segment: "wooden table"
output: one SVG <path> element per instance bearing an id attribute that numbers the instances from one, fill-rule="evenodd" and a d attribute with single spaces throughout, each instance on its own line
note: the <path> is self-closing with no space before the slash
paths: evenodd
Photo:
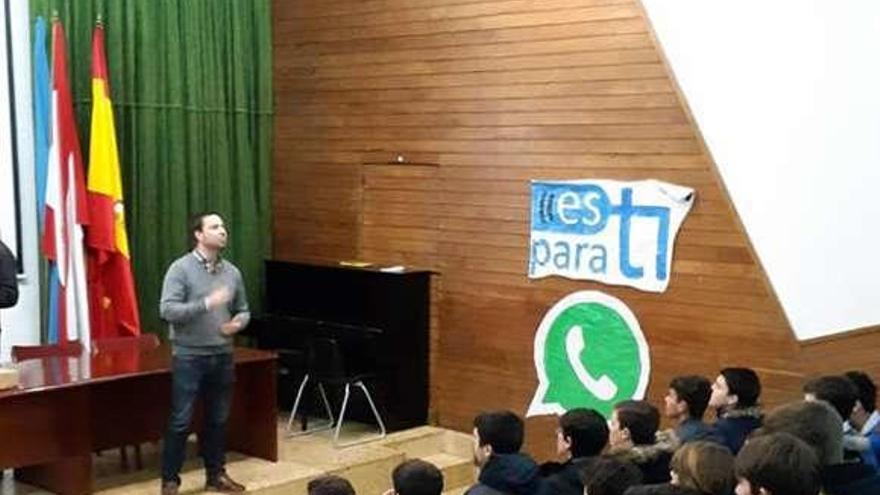
<path id="1" fill-rule="evenodd" d="M 171 383 L 171 349 L 166 345 L 153 350 L 123 350 L 72 358 L 46 358 L 18 362 L 21 380 L 19 389 L 0 391 L 0 468 L 16 468 L 16 479 L 65 495 L 87 494 L 92 492 L 92 452 L 162 439 L 170 413 Z M 236 381 L 231 413 L 227 426 L 227 449 L 277 462 L 276 357 L 274 353 L 244 348 L 235 348 Z"/>

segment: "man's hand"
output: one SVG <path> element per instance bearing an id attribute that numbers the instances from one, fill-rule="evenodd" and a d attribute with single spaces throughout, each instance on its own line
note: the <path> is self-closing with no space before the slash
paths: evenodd
<path id="1" fill-rule="evenodd" d="M 221 325 L 220 330 L 222 334 L 227 336 L 231 336 L 243 329 L 243 323 L 238 314 L 229 321 Z"/>
<path id="2" fill-rule="evenodd" d="M 227 336 L 231 336 L 235 334 L 242 329 L 242 325 L 239 319 L 233 318 L 233 319 L 221 325 L 220 330 L 223 335 Z"/>
<path id="3" fill-rule="evenodd" d="M 224 285 L 213 290 L 205 299 L 205 305 L 208 310 L 218 307 L 227 303 L 232 299 L 232 291 Z"/>

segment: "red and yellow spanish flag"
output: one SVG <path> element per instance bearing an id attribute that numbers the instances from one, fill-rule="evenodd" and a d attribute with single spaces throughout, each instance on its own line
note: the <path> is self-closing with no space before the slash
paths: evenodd
<path id="1" fill-rule="evenodd" d="M 87 190 L 90 221 L 86 236 L 89 258 L 89 289 L 92 339 L 139 335 L 140 327 L 137 298 L 132 274 L 126 228 L 122 185 L 107 67 L 104 49 L 104 30 L 100 20 L 94 32 L 92 48 L 92 107 L 90 149 Z"/>

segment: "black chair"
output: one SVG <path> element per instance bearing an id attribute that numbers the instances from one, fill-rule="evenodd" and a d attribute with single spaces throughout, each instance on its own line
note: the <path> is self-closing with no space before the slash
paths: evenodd
<path id="1" fill-rule="evenodd" d="M 308 340 L 307 372 L 300 384 L 288 422 L 287 428 L 291 436 L 314 433 L 335 428 L 333 440 L 335 446 L 344 447 L 386 436 L 386 427 L 366 384 L 366 380 L 376 377 L 375 367 L 369 364 L 369 359 L 352 359 L 356 356 L 369 358 L 370 337 L 380 330 L 323 322 L 318 322 L 318 327 Z M 362 391 L 376 420 L 379 430 L 378 436 L 374 438 L 370 437 L 353 442 L 341 443 L 339 437 L 351 394 L 352 385 Z M 310 381 L 315 381 L 329 419 L 327 424 L 300 431 L 292 432 L 293 423 L 303 395 Z M 344 387 L 344 394 L 338 417 L 334 418 L 331 406 L 324 386 Z M 358 352 L 346 353 L 344 344 L 354 347 Z"/>
<path id="2" fill-rule="evenodd" d="M 278 357 L 277 365 L 278 385 L 278 403 L 280 407 L 286 409 L 292 406 L 292 398 L 287 391 L 300 381 L 301 377 L 306 373 L 307 365 L 307 357 L 306 336 L 310 333 L 314 320 L 270 313 L 252 317 L 250 324 L 238 335 L 251 339 L 258 349 L 274 351 Z"/>

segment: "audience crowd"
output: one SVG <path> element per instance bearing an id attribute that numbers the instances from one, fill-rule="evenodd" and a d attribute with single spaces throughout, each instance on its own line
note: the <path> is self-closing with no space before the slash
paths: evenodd
<path id="1" fill-rule="evenodd" d="M 474 462 L 479 469 L 478 480 L 464 495 L 880 495 L 880 414 L 876 409 L 876 386 L 868 375 L 858 371 L 812 379 L 803 386 L 804 400 L 781 405 L 764 415 L 760 407 L 761 382 L 755 371 L 747 368 L 724 368 L 712 383 L 706 377 L 691 375 L 675 377 L 669 384 L 662 411 L 672 428 L 660 430 L 661 411 L 647 401 L 627 400 L 616 404 L 608 420 L 595 410 L 583 408 L 570 410 L 558 418 L 556 448 L 559 461 L 539 464 L 522 451 L 525 432 L 523 419 L 510 410 L 479 413 L 473 422 Z M 407 460 L 396 467 L 391 476 L 392 489 L 384 495 L 440 495 L 444 489 L 443 473 L 435 466 L 422 460 Z M 308 495 L 355 495 L 350 482 L 338 476 L 327 476 L 313 480 L 308 487 Z M 704 420 L 708 409 L 715 418 L 712 422 Z"/>

